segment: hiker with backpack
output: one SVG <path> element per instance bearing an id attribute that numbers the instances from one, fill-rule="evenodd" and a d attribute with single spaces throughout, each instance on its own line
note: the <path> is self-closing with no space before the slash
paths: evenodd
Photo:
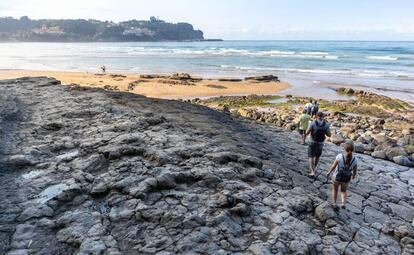
<path id="1" fill-rule="evenodd" d="M 358 166 L 357 158 L 353 155 L 354 147 L 353 143 L 346 143 L 344 146 L 344 153 L 337 156 L 330 169 L 328 172 L 327 177 L 332 176 L 332 183 L 333 181 L 332 190 L 332 194 L 333 206 L 334 210 L 338 210 L 337 201 L 338 188 L 341 187 L 341 208 L 345 209 L 346 200 L 347 196 L 347 189 L 348 185 L 351 180 L 355 180 L 357 172 L 357 164 Z"/>
<path id="2" fill-rule="evenodd" d="M 310 171 L 309 177 L 315 177 L 316 169 L 320 158 L 322 154 L 324 143 L 326 136 L 331 137 L 330 124 L 324 119 L 324 115 L 321 111 L 316 114 L 316 120 L 312 122 L 312 123 L 309 127 L 306 132 L 306 136 L 311 135 L 311 142 L 308 148 L 309 165 Z"/>
<path id="3" fill-rule="evenodd" d="M 319 111 L 319 105 L 317 101 L 315 100 L 314 104 L 313 104 L 311 112 L 312 112 L 311 116 L 313 117 L 317 116 L 316 115 Z"/>

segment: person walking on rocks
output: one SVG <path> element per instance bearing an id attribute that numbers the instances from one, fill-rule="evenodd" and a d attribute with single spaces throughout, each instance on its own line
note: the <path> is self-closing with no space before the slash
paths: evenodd
<path id="1" fill-rule="evenodd" d="M 315 99 L 315 101 L 312 107 L 312 115 L 310 116 L 315 117 L 319 110 L 319 105 L 317 101 Z"/>
<path id="2" fill-rule="evenodd" d="M 306 134 L 305 134 L 309 126 L 309 123 L 311 119 L 311 116 L 308 114 L 307 113 L 306 109 L 305 109 L 300 117 L 298 125 L 299 134 L 301 135 L 301 144 L 304 145 L 306 141 Z"/>
<path id="3" fill-rule="evenodd" d="M 313 104 L 313 100 L 310 100 L 305 106 L 305 110 L 309 116 L 310 114 L 311 116 Z"/>
<path id="4" fill-rule="evenodd" d="M 332 165 L 327 174 L 328 178 L 332 175 L 332 183 L 333 181 L 332 190 L 332 197 L 334 210 L 338 210 L 337 201 L 338 188 L 341 187 L 341 208 L 345 209 L 346 200 L 347 196 L 347 189 L 348 185 L 351 180 L 355 180 L 357 172 L 357 168 L 358 163 L 357 158 L 353 155 L 354 147 L 353 143 L 345 143 L 344 148 L 344 153 L 337 155 Z"/>
<path id="5" fill-rule="evenodd" d="M 324 119 L 324 115 L 321 111 L 316 114 L 316 120 L 312 122 L 306 132 L 305 136 L 311 135 L 311 143 L 308 148 L 309 165 L 310 171 L 309 177 L 314 177 L 315 175 L 317 166 L 319 162 L 320 157 L 321 157 L 326 136 L 331 137 L 330 124 Z"/>

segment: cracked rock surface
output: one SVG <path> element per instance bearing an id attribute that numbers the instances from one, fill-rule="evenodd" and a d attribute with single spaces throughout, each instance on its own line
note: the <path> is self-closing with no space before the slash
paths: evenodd
<path id="1" fill-rule="evenodd" d="M 326 180 L 325 172 L 341 148 L 327 143 L 319 170 L 324 172 L 315 180 L 307 178 L 306 147 L 299 144 L 297 135 L 291 132 L 222 113 L 200 106 L 182 102 L 153 99 L 131 94 L 59 85 L 57 80 L 39 77 L 0 81 L 0 254 L 240 254 L 414 254 L 414 169 L 358 154 L 360 173 L 356 182 L 350 185 L 348 208 L 334 212 L 330 205 L 330 185 Z"/>

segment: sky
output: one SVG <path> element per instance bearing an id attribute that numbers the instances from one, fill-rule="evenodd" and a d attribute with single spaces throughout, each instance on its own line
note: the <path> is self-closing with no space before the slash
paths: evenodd
<path id="1" fill-rule="evenodd" d="M 26 15 L 33 19 L 40 18 L 77 18 L 119 21 L 134 19 L 147 19 L 151 16 L 156 16 L 164 20 L 172 22 L 188 22 L 204 32 L 206 38 L 213 38 L 245 40 L 387 40 L 414 40 L 414 0 L 408 0 L 0 0 L 0 16 L 7 16 L 18 17 Z"/>

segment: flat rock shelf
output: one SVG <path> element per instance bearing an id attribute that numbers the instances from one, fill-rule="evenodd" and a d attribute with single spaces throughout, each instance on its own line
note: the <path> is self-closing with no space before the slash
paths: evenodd
<path id="1" fill-rule="evenodd" d="M 321 174 L 314 180 L 307 178 L 306 146 L 299 145 L 296 133 L 222 113 L 202 106 L 179 101 L 152 99 L 132 94 L 73 86 L 61 86 L 58 80 L 42 77 L 0 81 L 0 254 L 269 254 L 414 254 L 414 169 L 359 154 L 360 173 L 356 182 L 351 184 L 347 208 L 334 213 L 330 205 L 330 187 L 325 174 L 331 162 L 340 151 L 338 147 L 327 143 L 319 170 Z"/>

